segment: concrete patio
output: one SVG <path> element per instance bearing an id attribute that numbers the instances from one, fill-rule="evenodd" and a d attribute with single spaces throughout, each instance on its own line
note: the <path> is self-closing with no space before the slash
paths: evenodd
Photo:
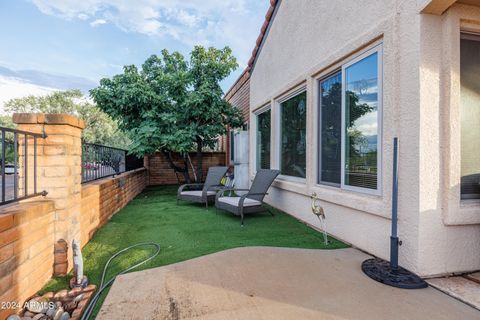
<path id="1" fill-rule="evenodd" d="M 480 319 L 479 311 L 430 287 L 422 290 L 402 290 L 380 284 L 366 277 L 361 271 L 361 262 L 369 256 L 355 249 L 320 250 L 264 247 L 248 247 L 228 250 L 175 264 L 119 276 L 114 283 L 96 319 L 304 319 L 461 319 Z"/>

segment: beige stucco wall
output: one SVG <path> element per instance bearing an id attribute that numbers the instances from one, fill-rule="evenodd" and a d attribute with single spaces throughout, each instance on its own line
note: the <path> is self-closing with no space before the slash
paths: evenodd
<path id="1" fill-rule="evenodd" d="M 278 129 L 275 119 L 278 115 L 278 99 L 290 91 L 305 85 L 307 92 L 307 177 L 302 183 L 278 179 L 266 201 L 313 225 L 319 225 L 311 213 L 309 195 L 315 191 L 321 198 L 326 211 L 328 231 L 334 235 L 382 258 L 389 258 L 392 139 L 397 135 L 400 140 L 400 155 L 399 236 L 403 242 L 400 251 L 400 264 L 424 276 L 468 270 L 480 269 L 480 224 L 447 226 L 450 220 L 457 221 L 454 213 L 460 210 L 460 202 L 450 196 L 456 191 L 442 185 L 444 173 L 452 170 L 445 166 L 447 156 L 442 144 L 444 125 L 449 124 L 440 113 L 446 102 L 440 91 L 445 79 L 440 76 L 442 66 L 446 63 L 438 46 L 443 34 L 445 16 L 419 15 L 421 1 L 372 0 L 352 1 L 305 0 L 301 2 L 282 0 L 251 74 L 250 106 L 252 112 L 269 103 L 272 107 L 272 166 L 277 167 L 275 135 Z M 363 51 L 380 43 L 383 47 L 383 107 L 382 176 L 383 190 L 380 196 L 368 195 L 332 187 L 317 185 L 317 100 L 318 79 L 347 62 Z M 469 204 L 470 208 L 463 218 L 472 223 L 480 223 L 480 206 Z M 454 201 L 459 210 L 449 207 L 454 216 L 445 213 L 444 198 Z M 256 122 L 251 120 L 250 143 L 255 146 Z M 480 14 L 464 9 L 480 21 Z M 255 154 L 250 152 L 250 163 L 255 164 Z M 250 173 L 253 178 L 255 168 L 251 166 Z M 459 5 L 455 5 L 448 13 L 455 11 Z"/>

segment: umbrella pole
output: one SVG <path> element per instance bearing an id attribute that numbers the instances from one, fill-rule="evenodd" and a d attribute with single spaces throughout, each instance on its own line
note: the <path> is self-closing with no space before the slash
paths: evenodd
<path id="1" fill-rule="evenodd" d="M 371 278 L 381 283 L 395 287 L 407 289 L 415 289 L 426 288 L 428 285 L 424 280 L 411 272 L 399 266 L 398 265 L 399 247 L 402 243 L 398 237 L 398 152 L 398 138 L 395 136 L 393 143 L 393 170 L 392 193 L 392 221 L 390 241 L 390 262 L 377 258 L 367 259 L 362 264 L 362 271 Z"/>

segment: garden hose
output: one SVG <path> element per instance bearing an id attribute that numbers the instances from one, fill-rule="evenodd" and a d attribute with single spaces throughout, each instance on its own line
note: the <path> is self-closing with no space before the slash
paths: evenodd
<path id="1" fill-rule="evenodd" d="M 100 284 L 96 293 L 90 301 L 87 306 L 80 320 L 88 320 L 101 294 L 105 289 L 111 285 L 117 276 L 126 273 L 151 260 L 159 254 L 160 250 L 160 245 L 156 243 L 150 242 L 146 242 L 144 243 L 139 243 L 125 248 L 117 252 L 109 258 L 107 262 L 104 267 Z M 121 254 L 131 249 L 140 246 L 152 246 L 156 248 L 156 252 L 146 259 L 118 273 L 105 283 L 105 279 L 108 267 L 111 261 Z"/>

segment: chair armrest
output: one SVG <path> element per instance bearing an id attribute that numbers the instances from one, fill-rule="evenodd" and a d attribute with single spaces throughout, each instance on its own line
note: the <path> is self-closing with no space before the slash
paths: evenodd
<path id="1" fill-rule="evenodd" d="M 187 188 L 187 189 L 194 186 L 200 187 L 198 186 L 203 186 L 203 184 L 195 183 L 197 184 L 184 184 L 180 186 L 177 192 L 177 196 L 179 196 L 182 191 Z"/>
<path id="2" fill-rule="evenodd" d="M 216 201 L 221 197 L 223 196 L 225 192 L 230 191 L 249 191 L 249 189 L 237 189 L 229 187 L 223 187 L 225 188 L 220 188 L 217 192 L 216 197 Z"/>
<path id="3" fill-rule="evenodd" d="M 207 190 L 219 190 L 224 188 L 224 185 L 212 185 L 208 187 Z"/>
<path id="4" fill-rule="evenodd" d="M 243 207 L 244 202 L 247 197 L 248 199 L 248 196 L 257 195 L 266 195 L 269 193 L 249 193 L 242 195 L 240 198 L 240 199 L 238 203 L 239 207 Z"/>

